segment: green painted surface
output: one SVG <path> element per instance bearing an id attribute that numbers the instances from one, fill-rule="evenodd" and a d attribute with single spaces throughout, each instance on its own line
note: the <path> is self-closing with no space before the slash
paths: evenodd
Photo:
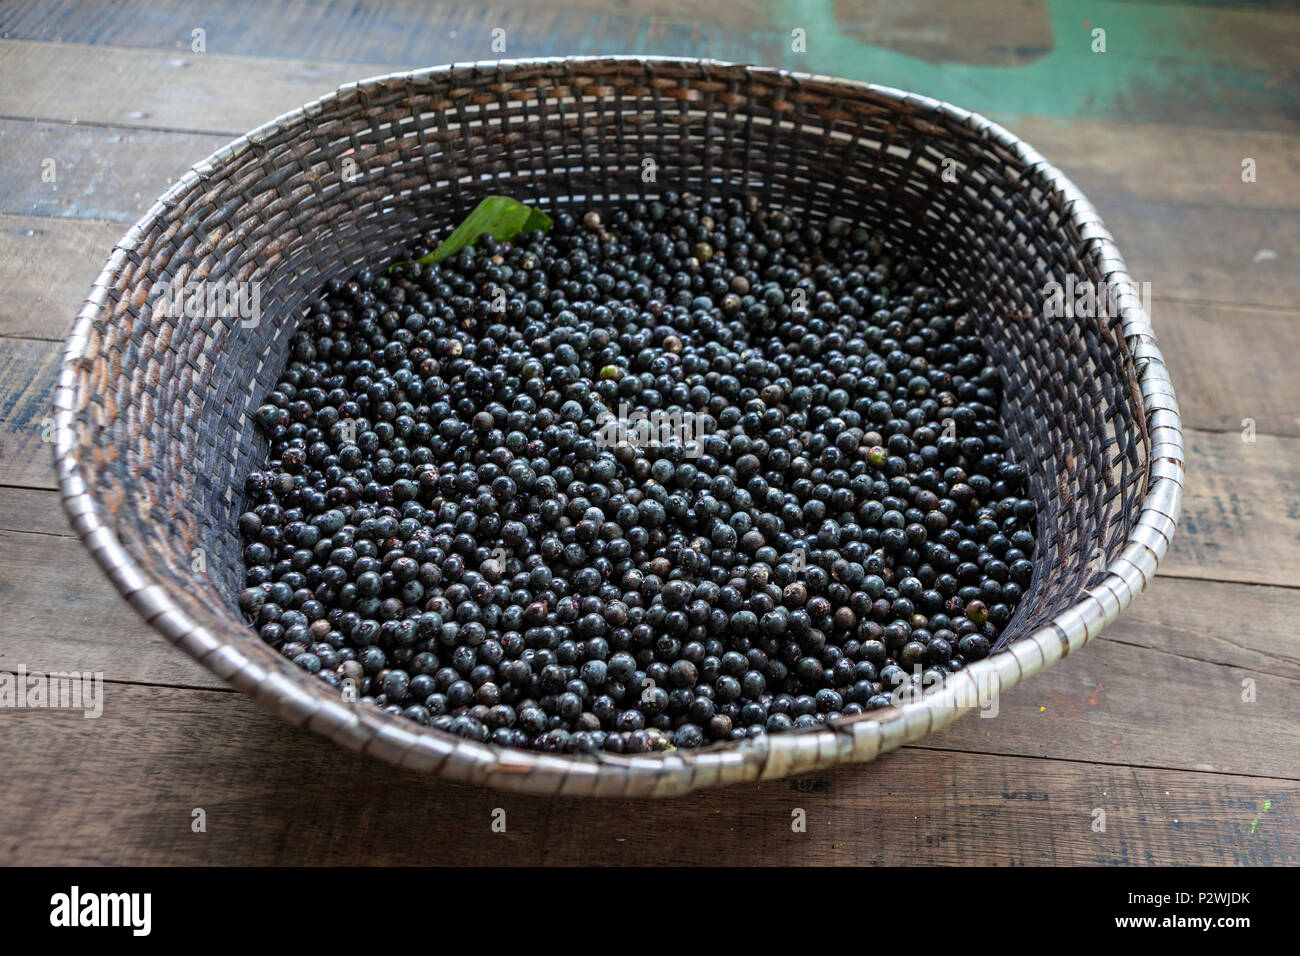
<path id="1" fill-rule="evenodd" d="M 596 8 L 590 0 L 574 0 L 575 10 L 553 0 L 540 9 L 522 0 L 488 0 L 488 4 L 427 4 L 422 0 L 394 0 L 312 5 L 293 0 L 157 0 L 147 9 L 126 7 L 105 18 L 96 0 L 6 0 L 0 7 L 0 36 L 188 51 L 192 26 L 203 25 L 211 52 L 356 62 L 397 68 L 508 57 L 625 53 L 707 57 L 848 77 L 921 92 L 989 115 L 1034 115 L 1300 132 L 1300 14 L 1257 5 L 1100 0 L 952 0 L 951 7 L 921 0 L 743 0 L 752 18 L 734 11 L 731 0 L 701 0 L 702 17 L 676 23 L 668 15 Z M 933 40 L 928 59 L 888 47 L 892 23 L 894 40 L 911 35 Z M 1106 53 L 1091 52 L 1093 26 L 1106 30 Z M 491 49 L 491 33 L 499 27 L 508 31 L 505 53 Z M 794 52 L 790 30 L 806 30 L 807 52 Z M 680 3 L 649 4 L 641 10 L 681 11 Z M 916 11 L 934 9 L 933 19 Z"/>
<path id="2" fill-rule="evenodd" d="M 1125 4 L 1053 0 L 1047 3 L 1053 48 L 1029 64 L 1008 67 L 973 65 L 957 62 L 931 63 L 849 38 L 837 27 L 829 0 L 783 0 L 784 16 L 797 24 L 802 17 L 822 71 L 908 88 L 979 110 L 1003 110 L 1039 114 L 1079 115 L 1141 95 L 1144 86 L 1166 91 L 1205 83 L 1212 74 L 1208 57 L 1188 55 L 1192 39 L 1201 42 L 1196 21 L 1206 19 L 1200 11 L 1186 8 L 1172 10 Z M 1104 30 L 1105 52 L 1093 52 L 1092 28 Z"/>
<path id="3" fill-rule="evenodd" d="M 1205 7 L 1083 0 L 1046 0 L 1052 43 L 1033 61 L 1008 67 L 955 62 L 931 62 L 849 36 L 837 21 L 832 0 L 775 0 L 773 22 L 806 31 L 806 52 L 794 52 L 790 32 L 770 30 L 742 35 L 717 28 L 690 28 L 694 42 L 663 32 L 651 42 L 642 34 L 626 47 L 613 46 L 598 27 L 606 18 L 592 17 L 578 44 L 580 52 L 679 53 L 748 61 L 790 69 L 841 76 L 911 90 L 982 112 L 1099 118 L 1140 122 L 1171 121 L 1219 126 L 1258 125 L 1261 116 L 1270 117 L 1277 128 L 1300 128 L 1300 84 L 1295 75 L 1269 62 L 1271 51 L 1223 40 L 1223 17 L 1241 15 Z M 1105 52 L 1093 52 L 1094 28 L 1105 30 Z M 1300 61 L 1292 50 L 1292 67 Z"/>

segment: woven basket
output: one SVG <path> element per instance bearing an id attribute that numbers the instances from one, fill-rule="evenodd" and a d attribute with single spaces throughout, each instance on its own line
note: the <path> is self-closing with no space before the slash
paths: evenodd
<path id="1" fill-rule="evenodd" d="M 1179 415 L 1165 365 L 1113 239 L 1080 191 L 1025 143 L 982 117 L 922 96 L 834 79 L 698 60 L 603 57 L 484 63 L 395 74 L 349 84 L 238 139 L 187 172 L 119 242 L 94 285 L 66 345 L 56 402 L 58 478 L 73 526 L 124 596 L 168 640 L 280 716 L 357 750 L 416 769 L 516 791 L 633 797 L 680 794 L 694 788 L 800 773 L 846 761 L 865 761 L 924 736 L 1087 643 L 1144 588 L 1171 542 L 1184 471 Z M 664 754 L 565 756 L 499 748 L 451 736 L 342 697 L 262 643 L 234 602 L 243 574 L 238 532 L 242 479 L 267 453 L 249 417 L 286 363 L 289 338 L 304 304 L 329 279 L 385 262 L 420 231 L 456 222 L 486 193 L 506 193 L 547 208 L 625 201 L 668 189 L 720 196 L 745 192 L 819 220 L 835 214 L 881 229 L 891 245 L 927 255 L 948 287 L 964 295 L 1004 380 L 1003 428 L 1016 460 L 1028 463 L 1039 516 L 1035 574 L 996 654 L 965 668 L 927 696 L 822 727 Z M 159 287 L 231 280 L 260 283 L 262 321 L 167 314 L 156 306 Z M 1071 277 L 1120 289 L 1118 314 L 1101 318 L 1044 318 L 1044 287 Z"/>

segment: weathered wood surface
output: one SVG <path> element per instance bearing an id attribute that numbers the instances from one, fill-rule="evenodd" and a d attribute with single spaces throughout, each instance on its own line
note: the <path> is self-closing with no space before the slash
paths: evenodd
<path id="1" fill-rule="evenodd" d="M 53 436 L 51 412 L 61 347 L 60 343 L 12 338 L 0 338 L 0 485 L 52 488 L 58 487 L 53 466 L 51 441 Z"/>
<path id="2" fill-rule="evenodd" d="M 1224 184 L 1217 192 L 1206 190 L 1207 202 L 1155 201 L 1109 192 L 1104 179 L 1088 194 L 1122 248 L 1135 281 L 1149 284 L 1153 295 L 1171 299 L 1293 309 L 1300 300 L 1300 271 L 1288 267 L 1300 246 L 1300 218 L 1294 210 L 1236 203 L 1236 195 L 1248 195 L 1259 183 Z M 0 119 L 0 148 L 17 160 L 0 166 L 0 212 L 20 215 L 134 222 L 187 167 L 209 155 L 231 138 L 223 135 Z M 1160 167 L 1152 167 L 1137 185 L 1160 178 Z M 54 168 L 54 183 L 41 175 L 44 168 Z M 1057 161 L 1069 173 L 1069 162 Z"/>
<path id="3" fill-rule="evenodd" d="M 9 79 L 0 85 L 0 117 L 82 124 L 89 122 L 128 129 L 208 133 L 231 139 L 350 81 L 416 65 L 397 62 L 355 63 L 285 59 L 215 53 L 177 53 L 79 44 L 0 40 L 0 69 Z M 1300 154 L 1292 135 L 1265 131 L 998 114 L 994 116 L 1060 166 L 1090 195 L 1106 193 L 1122 200 L 1213 202 L 1263 209 L 1300 209 L 1300 197 L 1291 186 L 1300 172 Z M 1255 160 L 1255 182 L 1242 181 L 1243 159 Z"/>
<path id="4" fill-rule="evenodd" d="M 523 10 L 418 7 L 405 0 L 315 7 L 241 0 L 199 12 L 189 0 L 164 0 L 149 17 L 123 10 L 87 16 L 80 0 L 67 0 L 54 18 L 38 0 L 15 0 L 0 16 L 0 392 L 0 671 L 103 671 L 105 716 L 95 721 L 61 711 L 0 711 L 0 758 L 9 785 L 0 825 L 0 862 L 503 863 L 1297 863 L 1300 732 L 1300 392 L 1292 367 L 1300 340 L 1298 95 L 1287 79 L 1300 18 L 1286 12 L 1205 5 L 1090 3 L 1088 16 L 1109 25 L 1108 79 L 1076 50 L 1075 22 L 1043 23 L 1048 6 L 1030 1 L 1013 21 L 985 0 L 970 4 L 962 30 L 917 32 L 925 5 L 833 4 L 833 20 L 810 22 L 808 59 L 792 62 L 788 41 L 795 6 L 774 0 L 745 0 L 701 8 L 673 0 L 644 5 L 554 0 Z M 1182 527 L 1156 581 L 1094 644 L 1002 698 L 996 718 L 972 717 L 879 762 L 809 778 L 700 794 L 667 803 L 598 803 L 513 797 L 417 777 L 289 727 L 211 677 L 137 618 L 75 539 L 61 512 L 42 420 L 48 414 L 61 340 L 112 243 L 184 168 L 234 136 L 347 80 L 406 66 L 488 57 L 487 30 L 507 28 L 510 55 L 646 50 L 756 61 L 905 85 L 988 111 L 1067 172 L 1099 207 L 1138 281 L 1151 282 L 1154 320 L 1185 415 L 1189 475 Z M 1071 78 L 1038 92 L 1038 63 L 1067 64 Z M 191 29 L 205 27 L 209 52 L 190 53 Z M 507 811 L 507 833 L 491 832 L 493 809 Z M 791 832 L 793 810 L 806 810 L 807 833 Z M 192 810 L 206 810 L 207 833 L 192 832 Z M 1241 161 L 1255 159 L 1256 182 L 1242 182 Z M 54 159 L 55 183 L 41 178 L 45 158 Z M 1093 830 L 1096 810 L 1106 811 L 1106 831 Z M 411 827 L 411 807 L 432 826 Z"/>
<path id="5" fill-rule="evenodd" d="M 46 0 L 11 0 L 0 12 L 0 38 L 121 46 L 187 55 L 201 38 L 204 54 L 418 66 L 499 58 L 619 53 L 700 56 L 844 76 L 915 90 L 979 110 L 1149 122 L 1294 131 L 1300 128 L 1297 88 L 1286 81 L 1300 34 L 1300 19 L 1284 12 L 1200 5 L 1160 6 L 1097 0 L 1049 3 L 1045 0 L 923 0 L 906 4 L 884 1 L 749 0 L 741 3 L 690 4 L 685 0 L 643 3 L 572 0 L 476 5 L 400 0 L 347 4 L 303 4 L 290 0 L 159 0 L 147 9 L 117 8 L 109 16 L 92 0 L 62 0 L 53 16 Z M 1105 53 L 1092 50 L 1097 27 L 1107 30 Z"/>
<path id="6" fill-rule="evenodd" d="M 845 767 L 812 777 L 698 793 L 670 802 L 543 799 L 496 793 L 433 780 L 353 754 L 266 716 L 239 694 L 106 684 L 103 716 L 92 720 L 67 711 L 21 711 L 0 721 L 0 752 L 5 754 L 8 779 L 23 782 L 0 821 L 0 854 L 10 863 L 238 863 L 306 865 L 329 863 L 760 865 L 805 864 L 1190 864 L 1295 863 L 1300 781 L 1278 779 L 910 748 L 863 767 Z M 201 810 L 206 832 L 194 832 L 195 810 Z M 806 831 L 791 829 L 801 809 Z M 504 810 L 505 833 L 491 829 Z M 1105 832 L 1092 828 L 1103 810 Z"/>

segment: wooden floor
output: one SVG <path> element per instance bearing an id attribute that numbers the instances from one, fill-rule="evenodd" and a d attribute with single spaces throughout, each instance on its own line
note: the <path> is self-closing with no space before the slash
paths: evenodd
<path id="1" fill-rule="evenodd" d="M 434 6 L 403 0 L 316 5 L 287 0 L 97 6 L 82 0 L 14 0 L 0 8 L 0 671 L 103 671 L 107 681 L 102 719 L 56 710 L 0 710 L 0 863 L 588 863 L 1297 864 L 1300 836 L 1300 246 L 1300 15 L 1290 3 L 972 1 L 965 3 L 551 0 L 541 5 Z M 712 56 L 872 80 L 950 99 L 1005 122 L 1076 180 L 1105 217 L 1139 282 L 1150 282 L 1154 322 L 1183 410 L 1189 481 L 1175 546 L 1150 590 L 1092 645 L 1007 695 L 995 720 L 972 717 L 872 765 L 656 803 L 531 799 L 447 784 L 357 756 L 262 713 L 140 623 L 72 535 L 59 505 L 46 422 L 63 335 L 112 244 L 181 171 L 241 132 L 349 80 L 402 67 L 489 58 L 494 28 L 505 29 L 506 56 L 625 52 Z M 793 29 L 805 30 L 806 53 L 790 49 Z M 1096 29 L 1105 29 L 1106 52 L 1092 52 Z"/>

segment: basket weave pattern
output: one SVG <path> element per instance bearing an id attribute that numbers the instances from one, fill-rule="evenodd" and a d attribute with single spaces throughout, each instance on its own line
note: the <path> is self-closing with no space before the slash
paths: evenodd
<path id="1" fill-rule="evenodd" d="M 704 61 L 612 57 L 485 63 L 390 75 L 347 85 L 240 138 L 185 174 L 116 245 L 67 342 L 56 402 L 56 457 L 63 498 L 75 528 L 122 593 L 155 628 L 209 669 L 286 719 L 385 760 L 475 783 L 536 792 L 622 796 L 672 795 L 705 786 L 804 772 L 844 761 L 866 761 L 944 726 L 978 700 L 976 685 L 1006 690 L 1094 638 L 1148 582 L 1171 540 L 1181 497 L 1184 457 L 1177 406 L 1161 355 L 1112 237 L 1082 194 L 1029 146 L 983 118 L 927 98 L 863 84 Z M 1014 459 L 1029 464 L 1039 520 L 1034 579 L 994 655 L 963 670 L 927 698 L 820 727 L 667 754 L 571 756 L 508 750 L 461 739 L 344 699 L 261 642 L 235 607 L 243 572 L 237 518 L 243 477 L 267 452 L 249 417 L 279 375 L 301 307 L 327 280 L 384 262 L 422 230 L 457 222 L 485 193 L 505 193 L 549 209 L 625 202 L 669 189 L 721 196 L 745 192 L 819 220 L 835 214 L 882 230 L 892 245 L 927 255 L 947 288 L 965 298 L 1004 380 L 1003 423 Z M 260 283 L 261 321 L 159 314 L 157 295 L 164 287 L 226 280 Z M 1117 316 L 1046 320 L 1042 288 L 1070 277 L 1120 289 Z M 943 180 L 945 161 L 957 169 L 956 183 Z"/>

